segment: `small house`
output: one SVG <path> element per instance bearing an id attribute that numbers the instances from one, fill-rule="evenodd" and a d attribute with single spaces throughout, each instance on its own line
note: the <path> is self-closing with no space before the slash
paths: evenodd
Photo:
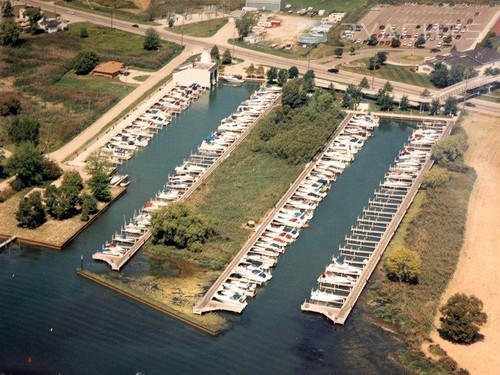
<path id="1" fill-rule="evenodd" d="M 48 33 L 53 33 L 55 32 L 64 30 L 67 26 L 67 24 L 59 17 L 55 18 L 47 18 L 43 19 L 38 22 L 39 27 Z"/>
<path id="2" fill-rule="evenodd" d="M 93 76 L 97 76 L 109 78 L 113 78 L 117 76 L 125 71 L 125 67 L 123 63 L 119 62 L 111 61 L 103 63 L 102 63 L 96 66 L 92 72 Z"/>

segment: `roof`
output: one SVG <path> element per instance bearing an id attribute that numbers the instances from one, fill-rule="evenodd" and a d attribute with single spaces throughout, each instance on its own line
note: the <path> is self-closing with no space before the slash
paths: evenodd
<path id="1" fill-rule="evenodd" d="M 41 26 L 45 26 L 49 28 L 56 28 L 62 24 L 62 21 L 57 19 L 45 19 L 39 22 Z"/>
<path id="2" fill-rule="evenodd" d="M 120 62 L 110 61 L 108 62 L 102 63 L 98 65 L 95 67 L 94 72 L 106 74 L 115 74 L 119 72 L 123 69 L 124 69 L 124 64 Z"/>
<path id="3" fill-rule="evenodd" d="M 246 10 L 238 9 L 237 9 L 233 11 L 229 14 L 229 17 L 238 18 L 242 18 L 247 12 Z"/>
<path id="4" fill-rule="evenodd" d="M 442 58 L 442 61 L 449 65 L 461 64 L 465 66 L 476 67 L 500 61 L 500 54 L 491 48 L 481 47 L 473 50 L 458 52 L 453 52 L 450 56 Z"/>

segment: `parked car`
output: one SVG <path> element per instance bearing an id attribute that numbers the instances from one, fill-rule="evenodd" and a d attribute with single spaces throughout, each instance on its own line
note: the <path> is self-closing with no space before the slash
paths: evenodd
<path id="1" fill-rule="evenodd" d="M 474 108 L 477 106 L 475 104 L 470 102 L 466 102 L 465 105 L 465 106 L 469 107 Z"/>
<path id="2" fill-rule="evenodd" d="M 438 53 L 442 51 L 438 48 L 433 48 L 429 51 L 432 53 Z"/>
<path id="3" fill-rule="evenodd" d="M 339 69 L 335 68 L 331 68 L 327 70 L 329 73 L 333 73 L 335 74 L 339 73 Z"/>
<path id="4" fill-rule="evenodd" d="M 135 24 L 133 24 L 132 27 L 137 28 L 139 28 L 139 25 Z"/>

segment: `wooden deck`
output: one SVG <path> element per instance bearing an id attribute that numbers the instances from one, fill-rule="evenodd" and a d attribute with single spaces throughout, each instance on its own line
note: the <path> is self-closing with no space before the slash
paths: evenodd
<path id="1" fill-rule="evenodd" d="M 381 258 L 386 248 L 415 197 L 420 187 L 424 175 L 431 167 L 433 163 L 432 159 L 428 157 L 400 205 L 398 210 L 390 222 L 381 236 L 380 240 L 368 257 L 366 265 L 362 273 L 351 290 L 341 308 L 305 301 L 301 306 L 301 311 L 315 312 L 323 315 L 334 323 L 344 325 L 349 315 Z M 449 134 L 454 123 L 448 119 L 447 125 L 443 131 L 441 138 Z M 380 230 L 376 232 L 380 235 Z"/>
<path id="2" fill-rule="evenodd" d="M 309 163 L 284 195 L 271 211 L 265 217 L 254 233 L 247 241 L 203 297 L 194 305 L 193 312 L 196 314 L 202 314 L 206 312 L 218 310 L 234 311 L 233 304 L 217 302 L 213 300 L 214 296 L 223 284 L 233 272 L 234 268 L 238 266 L 242 259 L 260 238 L 267 227 L 275 217 L 277 213 L 286 203 L 295 192 L 298 187 L 315 166 L 315 162 L 322 156 L 323 152 L 316 156 L 313 162 Z M 349 114 L 338 127 L 334 133 L 327 142 L 326 145 L 329 145 L 343 129 L 352 117 L 353 115 Z"/>

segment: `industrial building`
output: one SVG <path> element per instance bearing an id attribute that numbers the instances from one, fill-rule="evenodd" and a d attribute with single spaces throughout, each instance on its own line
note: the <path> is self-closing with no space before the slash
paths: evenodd
<path id="1" fill-rule="evenodd" d="M 286 4 L 286 0 L 247 0 L 246 3 L 246 8 L 252 8 L 269 11 L 279 11 L 284 8 Z"/>

